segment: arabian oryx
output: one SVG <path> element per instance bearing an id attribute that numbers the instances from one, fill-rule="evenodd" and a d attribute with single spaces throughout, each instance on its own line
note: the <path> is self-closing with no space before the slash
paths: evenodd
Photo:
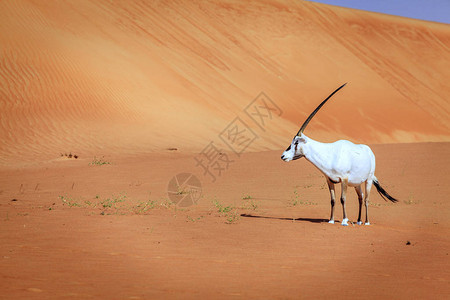
<path id="1" fill-rule="evenodd" d="M 343 218 L 342 225 L 347 226 L 348 222 L 345 205 L 347 190 L 348 186 L 354 187 L 358 196 L 359 206 L 358 225 L 362 225 L 361 218 L 363 197 L 365 201 L 366 214 L 365 225 L 370 225 L 368 214 L 369 196 L 371 189 L 373 183 L 384 200 L 388 199 L 393 202 L 398 202 L 384 190 L 375 176 L 375 157 L 370 148 L 366 145 L 356 145 L 351 142 L 346 140 L 342 140 L 332 143 L 320 143 L 304 135 L 303 132 L 308 124 L 314 116 L 327 101 L 337 92 L 347 84 L 344 84 L 337 89 L 322 102 L 311 114 L 304 123 L 294 138 L 290 146 L 286 149 L 281 157 L 286 162 L 304 157 L 321 171 L 325 175 L 331 196 L 331 215 L 329 223 L 334 223 L 335 189 L 334 185 L 338 183 L 342 184 L 341 202 L 343 209 Z M 365 184 L 365 198 L 364 198 L 362 189 L 361 184 Z"/>

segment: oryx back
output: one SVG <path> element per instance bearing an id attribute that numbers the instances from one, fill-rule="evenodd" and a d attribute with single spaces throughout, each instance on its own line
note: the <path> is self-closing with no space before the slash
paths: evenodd
<path id="1" fill-rule="evenodd" d="M 330 179 L 333 181 L 340 181 L 344 178 L 337 178 L 340 177 L 346 177 L 348 180 L 348 184 L 352 186 L 358 186 L 368 180 L 372 180 L 375 170 L 375 156 L 369 147 L 365 145 L 358 145 L 346 140 L 340 140 L 332 144 L 333 158 L 329 161 L 332 163 L 330 167 Z"/>

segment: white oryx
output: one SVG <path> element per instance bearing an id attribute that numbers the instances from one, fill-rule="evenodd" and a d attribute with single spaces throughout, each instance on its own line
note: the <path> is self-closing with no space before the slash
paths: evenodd
<path id="1" fill-rule="evenodd" d="M 380 185 L 375 175 L 375 157 L 371 149 L 366 145 L 356 145 L 351 142 L 346 140 L 342 140 L 332 143 L 321 143 L 313 140 L 304 135 L 303 132 L 310 121 L 323 105 L 338 91 L 346 85 L 346 83 L 337 89 L 329 96 L 314 110 L 301 127 L 291 144 L 284 152 L 281 158 L 287 162 L 304 157 L 321 171 L 325 175 L 331 195 L 331 215 L 329 223 L 334 223 L 335 190 L 334 185 L 338 183 L 342 183 L 341 203 L 343 208 L 343 218 L 342 225 L 347 226 L 348 222 L 345 205 L 347 190 L 348 186 L 354 187 L 358 196 L 359 204 L 359 213 L 357 225 L 362 225 L 361 216 L 363 197 L 365 202 L 366 214 L 365 225 L 370 225 L 368 214 L 369 196 L 371 189 L 373 183 L 384 200 L 388 199 L 393 202 L 398 201 L 388 194 Z M 365 183 L 365 198 L 364 198 L 361 184 Z"/>

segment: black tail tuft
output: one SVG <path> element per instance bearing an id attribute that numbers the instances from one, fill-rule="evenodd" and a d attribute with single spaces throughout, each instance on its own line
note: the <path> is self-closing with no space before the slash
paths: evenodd
<path id="1" fill-rule="evenodd" d="M 386 201 L 387 201 L 387 199 L 394 203 L 398 202 L 398 200 L 389 195 L 381 186 L 376 178 L 374 178 L 373 182 L 378 192 L 382 198 Z"/>

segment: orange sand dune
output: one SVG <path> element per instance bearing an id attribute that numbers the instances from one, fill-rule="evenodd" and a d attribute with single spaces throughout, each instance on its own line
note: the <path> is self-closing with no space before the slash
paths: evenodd
<path id="1" fill-rule="evenodd" d="M 235 117 L 240 117 L 259 138 L 246 150 L 271 150 L 285 146 L 309 112 L 336 87 L 348 81 L 349 85 L 326 106 L 308 128 L 307 135 L 326 141 L 344 138 L 366 143 L 450 141 L 450 85 L 450 26 L 300 1 L 261 1 L 257 3 L 236 1 L 156 1 L 75 1 L 55 2 L 31 1 L 0 1 L 0 165 L 10 165 L 22 161 L 54 159 L 61 153 L 69 151 L 83 155 L 115 152 L 124 153 L 158 151 L 173 147 L 187 151 L 200 151 L 212 140 L 220 147 L 226 147 L 217 137 Z M 282 113 L 260 127 L 245 114 L 244 108 L 262 92 L 274 101 Z"/>

